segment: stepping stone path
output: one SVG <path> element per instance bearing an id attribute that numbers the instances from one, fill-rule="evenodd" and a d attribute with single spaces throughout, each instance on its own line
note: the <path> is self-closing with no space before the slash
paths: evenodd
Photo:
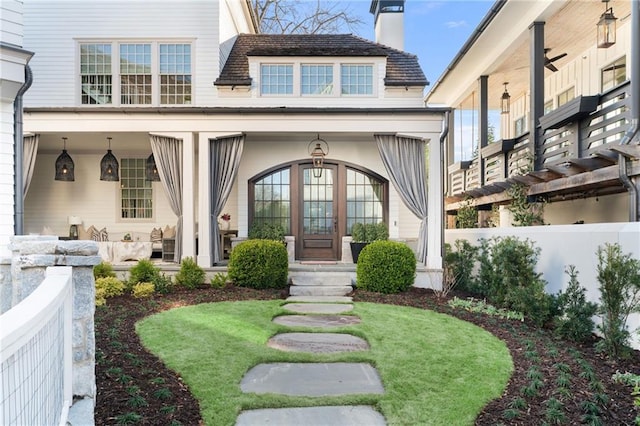
<path id="1" fill-rule="evenodd" d="M 307 396 L 312 397 L 361 394 L 384 394 L 384 389 L 379 375 L 374 367 L 367 363 L 280 363 L 261 363 L 248 371 L 240 383 L 242 392 L 260 394 L 269 393 L 296 396 Z M 309 327 L 324 329 L 354 325 L 361 322 L 359 317 L 348 315 L 340 315 L 353 309 L 352 298 L 344 295 L 349 293 L 346 288 L 351 288 L 350 280 L 340 279 L 341 290 L 335 290 L 335 279 L 324 282 L 320 274 L 298 276 L 293 282 L 288 301 L 282 308 L 295 314 L 279 316 L 273 319 L 274 323 L 291 327 Z M 281 426 L 305 425 L 310 426 L 386 426 L 383 416 L 370 406 L 325 406 L 250 410 L 242 412 L 237 418 L 236 426 L 253 426 L 271 424 Z M 268 346 L 285 351 L 297 351 L 315 353 L 333 353 L 369 350 L 369 344 L 359 337 L 344 333 L 312 332 L 290 332 L 276 335 L 269 340 Z"/>

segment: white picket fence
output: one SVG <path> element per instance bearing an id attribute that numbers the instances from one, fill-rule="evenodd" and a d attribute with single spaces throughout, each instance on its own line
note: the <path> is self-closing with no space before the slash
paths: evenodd
<path id="1" fill-rule="evenodd" d="M 73 306 L 72 285 L 72 267 L 49 267 L 43 282 L 32 294 L 0 316 L 0 326 L 1 400 L 0 425 L 65 425 L 72 400 L 72 310 Z"/>

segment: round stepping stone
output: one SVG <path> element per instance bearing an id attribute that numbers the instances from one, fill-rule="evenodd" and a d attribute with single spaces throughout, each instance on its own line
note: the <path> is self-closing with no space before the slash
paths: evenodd
<path id="1" fill-rule="evenodd" d="M 329 328 L 353 325 L 361 323 L 361 319 L 359 317 L 351 315 L 282 315 L 274 318 L 273 321 L 274 323 L 291 327 L 312 327 Z"/>
<path id="2" fill-rule="evenodd" d="M 353 305 L 349 304 L 316 303 L 288 303 L 283 306 L 284 309 L 294 312 L 299 313 L 331 314 L 337 314 L 351 311 L 353 309 Z"/>
<path id="3" fill-rule="evenodd" d="M 368 350 L 370 345 L 362 338 L 347 334 L 337 333 L 283 333 L 274 336 L 267 342 L 267 346 L 284 351 L 291 352 L 324 353 L 350 352 Z"/>
<path id="4" fill-rule="evenodd" d="M 260 409 L 244 411 L 237 417 L 236 426 L 271 425 L 286 426 L 297 426 L 301 425 L 310 426 L 344 425 L 355 426 L 384 426 L 386 423 L 384 416 L 371 407 L 367 406 L 322 406 L 318 407 L 284 408 L 276 409 Z"/>
<path id="5" fill-rule="evenodd" d="M 367 363 L 268 363 L 257 365 L 248 371 L 241 381 L 240 385 L 242 392 L 259 394 L 272 393 L 293 396 L 308 396 L 313 397 L 358 394 L 384 394 L 384 389 L 377 371 L 374 367 Z"/>

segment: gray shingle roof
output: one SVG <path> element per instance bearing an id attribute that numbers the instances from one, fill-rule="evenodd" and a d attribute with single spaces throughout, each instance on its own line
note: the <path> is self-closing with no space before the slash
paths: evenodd
<path id="1" fill-rule="evenodd" d="M 238 86 L 251 85 L 251 78 L 249 74 L 248 56 L 296 56 L 317 57 L 326 56 L 349 57 L 386 57 L 387 61 L 385 81 L 386 86 L 426 86 L 428 82 L 419 64 L 416 56 L 348 34 L 283 35 L 261 34 L 241 34 L 237 38 L 219 77 L 213 84 L 221 86 L 233 85 Z"/>

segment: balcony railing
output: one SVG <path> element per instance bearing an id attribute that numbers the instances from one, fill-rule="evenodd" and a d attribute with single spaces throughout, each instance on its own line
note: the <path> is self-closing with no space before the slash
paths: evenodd
<path id="1" fill-rule="evenodd" d="M 449 196 L 455 196 L 488 185 L 505 181 L 509 178 L 525 174 L 530 171 L 539 171 L 575 159 L 592 157 L 596 153 L 619 143 L 630 121 L 630 83 L 627 82 L 599 96 L 581 97 L 541 118 L 541 136 L 534 146 L 528 132 L 516 138 L 497 141 L 483 148 L 478 158 L 449 165 Z"/>

